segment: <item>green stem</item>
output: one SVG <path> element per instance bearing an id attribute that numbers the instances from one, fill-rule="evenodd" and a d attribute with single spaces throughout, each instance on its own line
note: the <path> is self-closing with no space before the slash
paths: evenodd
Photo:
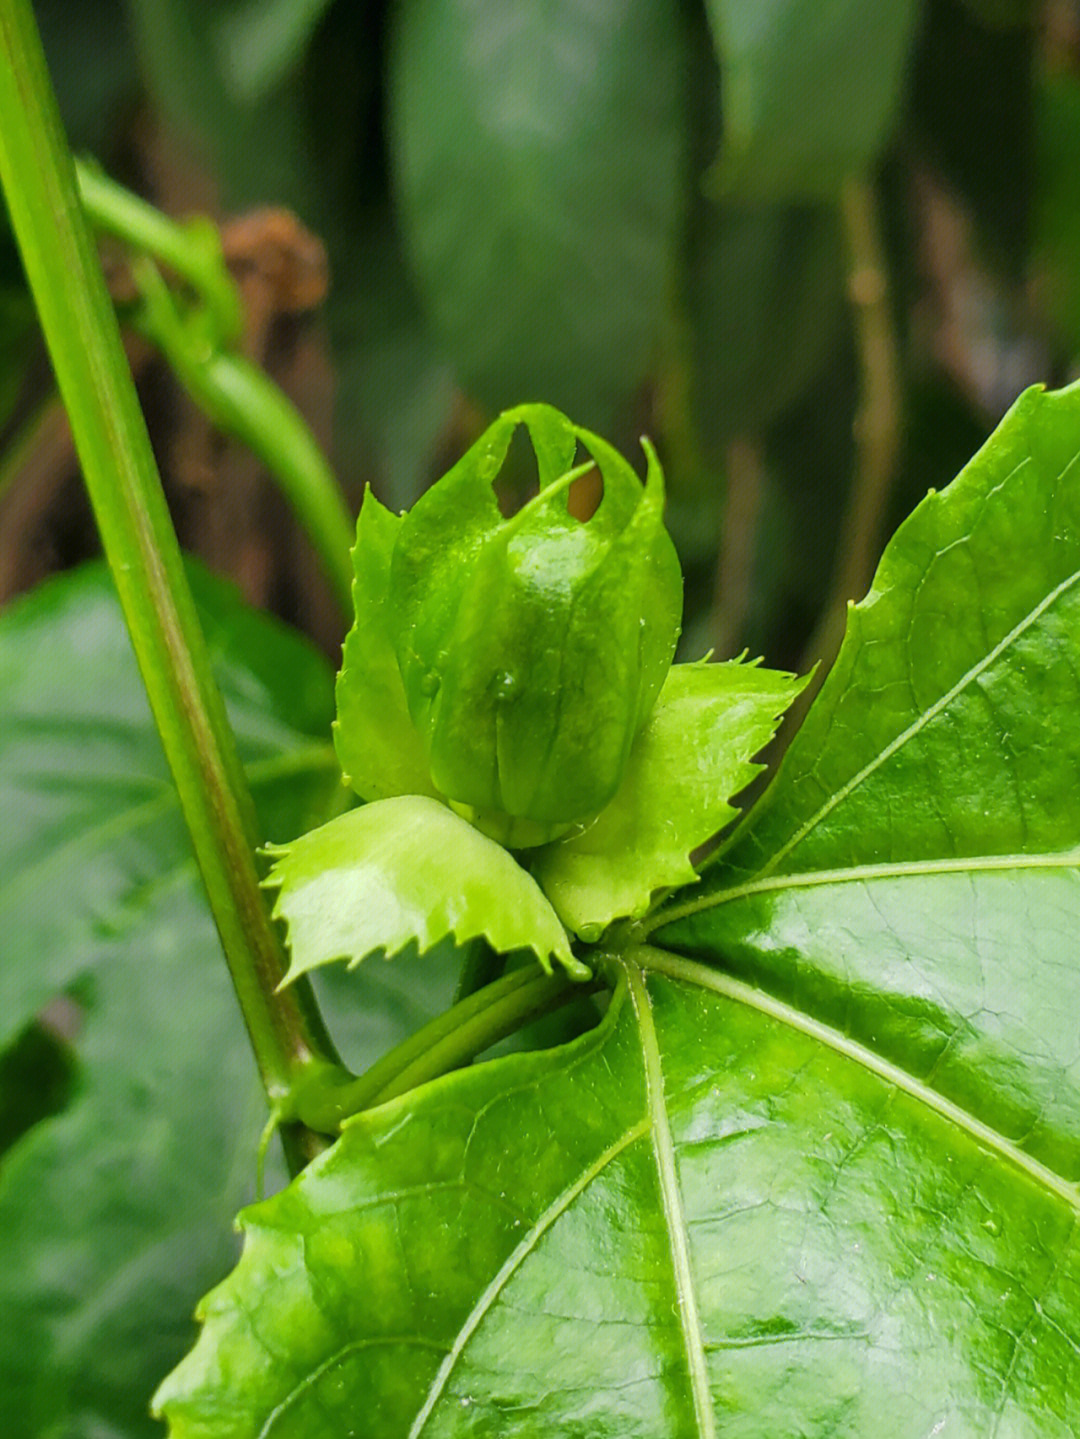
<path id="1" fill-rule="evenodd" d="M 498 979 L 505 972 L 506 956 L 497 952 L 482 938 L 472 940 L 466 945 L 458 981 L 454 994 L 454 1003 L 458 1003 Z"/>
<path id="2" fill-rule="evenodd" d="M 258 367 L 233 348 L 243 332 L 243 313 L 239 292 L 225 265 L 218 227 L 203 217 L 182 223 L 172 220 L 86 162 L 76 162 L 76 176 L 85 213 L 96 228 L 117 238 L 141 256 L 132 269 L 145 301 L 133 318 L 139 331 L 162 351 L 190 395 L 217 428 L 249 447 L 276 479 L 319 555 L 346 620 L 352 616 L 350 551 L 354 538 L 354 523 L 329 464 L 302 415 L 277 385 Z M 152 261 L 164 264 L 193 288 L 203 307 L 186 317 Z"/>
<path id="3" fill-rule="evenodd" d="M 244 323 L 241 296 L 226 266 L 219 231 L 210 219 L 201 217 L 181 223 L 170 218 L 108 177 L 96 166 L 82 159 L 74 163 L 82 208 L 95 229 L 119 239 L 135 250 L 153 256 L 190 285 L 207 307 L 214 321 L 215 341 L 219 346 L 235 344 L 242 336 Z"/>
<path id="4" fill-rule="evenodd" d="M 511 972 L 444 1012 L 382 1058 L 357 1079 L 338 1084 L 333 1073 L 321 1076 L 313 1069 L 310 1084 L 294 1093 L 295 1111 L 311 1129 L 324 1133 L 335 1133 L 349 1116 L 388 1100 L 463 1065 L 534 1018 L 551 1011 L 591 990 L 590 986 L 570 982 L 563 976 L 546 976 L 531 965 Z"/>
<path id="5" fill-rule="evenodd" d="M 286 960 L 264 904 L 253 852 L 261 839 L 250 795 L 208 657 L 103 276 L 77 197 L 73 170 L 29 0 L 0 0 L 0 178 L 101 534 L 156 722 L 169 763 L 264 1085 L 273 1104 L 284 1101 L 298 1072 L 314 1060 L 335 1059 L 309 988 L 298 984 L 278 994 Z"/>

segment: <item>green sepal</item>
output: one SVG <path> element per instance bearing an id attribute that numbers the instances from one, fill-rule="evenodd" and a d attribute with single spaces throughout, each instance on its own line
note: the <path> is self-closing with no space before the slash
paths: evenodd
<path id="1" fill-rule="evenodd" d="M 651 449 L 646 487 L 617 451 L 546 406 L 530 405 L 505 413 L 448 474 L 405 515 L 391 561 L 391 587 L 399 620 L 395 647 L 410 715 L 424 745 L 435 787 L 462 806 L 550 825 L 574 822 L 598 812 L 615 794 L 635 735 L 656 697 L 672 658 L 681 614 L 681 577 L 675 551 L 662 523 L 663 477 Z M 538 460 L 540 491 L 516 516 L 503 518 L 491 489 L 517 425 L 527 425 Z M 591 453 L 604 481 L 604 498 L 587 524 L 568 514 L 567 497 L 579 440 Z"/>
<path id="2" fill-rule="evenodd" d="M 436 795 L 422 746 L 412 725 L 391 636 L 392 604 L 390 597 L 391 556 L 402 522 L 367 490 L 360 509 L 353 558 L 354 573 L 353 598 L 356 617 L 344 643 L 342 668 L 336 682 L 337 718 L 334 725 L 334 742 L 346 782 L 366 801 L 406 794 Z"/>
<path id="3" fill-rule="evenodd" d="M 414 942 L 422 953 L 449 935 L 459 944 L 483 936 L 498 952 L 531 949 L 549 974 L 553 957 L 574 978 L 591 978 L 590 971 L 573 956 L 565 931 L 534 880 L 509 853 L 438 802 L 425 796 L 399 796 L 354 809 L 287 845 L 266 847 L 275 860 L 265 885 L 278 889 L 273 915 L 287 924 L 291 960 L 285 984 L 318 966 L 345 959 L 351 967 L 380 950 L 389 958 Z"/>
<path id="4" fill-rule="evenodd" d="M 670 670 L 652 714 L 634 744 L 623 781 L 616 796 L 595 821 L 541 850 L 531 868 L 565 925 L 590 942 L 617 918 L 638 918 L 645 914 L 657 890 L 695 882 L 699 875 L 689 855 L 737 815 L 730 801 L 762 769 L 752 759 L 773 736 L 778 721 L 807 680 L 738 661 L 676 665 Z"/>

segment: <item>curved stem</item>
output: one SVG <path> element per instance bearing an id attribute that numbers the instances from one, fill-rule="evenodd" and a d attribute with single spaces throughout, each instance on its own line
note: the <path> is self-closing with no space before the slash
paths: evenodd
<path id="1" fill-rule="evenodd" d="M 529 1021 L 597 988 L 568 981 L 564 976 L 546 976 L 531 965 L 512 972 L 456 1004 L 383 1057 L 358 1078 L 341 1084 L 332 1071 L 322 1076 L 313 1069 L 310 1083 L 294 1091 L 293 1109 L 309 1127 L 324 1133 L 335 1133 L 348 1116 L 389 1100 L 464 1064 Z"/>
<path id="2" fill-rule="evenodd" d="M 145 300 L 132 317 L 137 330 L 163 352 L 189 394 L 217 428 L 249 447 L 279 484 L 318 553 L 345 618 L 351 619 L 353 520 L 328 461 L 300 412 L 265 372 L 233 348 L 244 327 L 240 294 L 226 267 L 218 228 L 206 219 L 175 222 L 87 163 L 75 165 L 80 195 L 88 217 L 97 228 L 120 239 L 138 253 L 131 272 Z M 156 261 L 162 263 L 193 287 L 203 307 L 186 316 L 159 272 Z"/>
<path id="3" fill-rule="evenodd" d="M 289 1094 L 297 1072 L 316 1059 L 331 1063 L 335 1057 L 308 985 L 276 992 L 286 967 L 281 944 L 264 903 L 253 853 L 261 839 L 253 805 L 210 663 L 101 269 L 77 196 L 73 171 L 29 0 L 0 2 L 0 178 L 114 580 L 267 1095 L 273 1104 Z M 294 1156 L 310 1148 L 303 1134 L 287 1139 Z"/>
<path id="4" fill-rule="evenodd" d="M 244 326 L 242 298 L 226 266 L 218 228 L 207 218 L 196 218 L 183 223 L 172 219 L 107 176 L 95 165 L 84 160 L 74 161 L 79 194 L 85 214 L 95 229 L 119 239 L 134 249 L 154 257 L 191 286 L 205 304 L 214 321 L 215 340 L 218 345 L 231 345 L 241 338 Z"/>

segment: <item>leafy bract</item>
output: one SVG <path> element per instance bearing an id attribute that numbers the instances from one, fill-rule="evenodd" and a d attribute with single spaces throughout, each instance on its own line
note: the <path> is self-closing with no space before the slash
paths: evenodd
<path id="1" fill-rule="evenodd" d="M 572 954 L 565 931 L 534 880 L 507 851 L 437 801 L 423 796 L 399 796 L 358 808 L 270 852 L 277 857 L 267 883 L 279 890 L 273 915 L 287 922 L 291 959 L 287 980 L 334 960 L 347 959 L 354 965 L 381 948 L 389 958 L 413 942 L 423 953 L 451 934 L 460 945 L 481 935 L 499 952 L 531 948 L 549 972 L 552 956 L 578 978 L 591 974 Z"/>
<path id="2" fill-rule="evenodd" d="M 860 0 L 706 0 L 723 76 L 724 138 L 720 161 L 720 180 L 726 191 L 743 199 L 807 199 L 835 194 L 845 176 L 861 174 L 883 147 L 898 108 L 908 52 L 919 13 L 918 0 L 892 0 L 884 6 L 867 6 Z"/>
<path id="3" fill-rule="evenodd" d="M 337 718 L 334 724 L 334 741 L 346 782 L 364 799 L 375 800 L 402 794 L 436 795 L 419 737 L 410 720 L 393 641 L 394 614 L 390 592 L 391 556 L 402 521 L 383 506 L 369 489 L 365 494 L 358 519 L 356 543 L 353 552 L 354 571 L 353 598 L 356 617 L 345 640 L 342 667 L 336 683 Z"/>
<path id="4" fill-rule="evenodd" d="M 1067 1439 L 1080 1428 L 1080 1171 L 1077 1016 L 1080 1011 L 1080 787 L 1080 389 L 1025 395 L 952 489 L 926 500 L 889 546 L 870 596 L 854 613 L 842 653 L 763 804 L 749 814 L 705 879 L 637 928 L 668 947 L 631 946 L 602 960 L 620 979 L 603 1025 L 561 1050 L 480 1064 L 354 1120 L 339 1143 L 283 1194 L 246 1216 L 246 1247 L 238 1271 L 205 1301 L 203 1338 L 158 1396 L 176 1439 L 337 1435 L 359 1421 L 371 1439 L 480 1435 L 699 1436 L 918 1439 L 937 1433 Z"/>
<path id="5" fill-rule="evenodd" d="M 686 66 L 684 26 L 675 0 L 612 0 L 603 6 L 581 0 L 526 0 L 493 15 L 470 0 L 413 0 L 400 6 L 390 73 L 390 128 L 399 211 L 422 293 L 457 371 L 492 409 L 539 395 L 601 430 L 647 375 L 662 323 L 677 246 L 685 123 L 681 82 Z"/>
<path id="6" fill-rule="evenodd" d="M 614 799 L 592 823 L 541 850 L 532 869 L 564 922 L 583 938 L 594 939 L 616 918 L 643 916 L 656 890 L 695 882 L 698 874 L 690 853 L 719 831 L 737 812 L 730 799 L 748 784 L 761 767 L 750 760 L 772 738 L 777 720 L 802 687 L 792 676 L 737 662 L 676 665 L 669 673 L 654 711 L 635 741 L 623 782 Z"/>

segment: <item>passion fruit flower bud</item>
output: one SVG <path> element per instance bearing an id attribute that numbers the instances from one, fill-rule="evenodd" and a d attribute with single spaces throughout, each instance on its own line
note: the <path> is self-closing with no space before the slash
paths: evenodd
<path id="1" fill-rule="evenodd" d="M 407 749 L 414 793 L 435 793 L 486 833 L 514 848 L 541 844 L 603 810 L 619 787 L 635 736 L 649 716 L 671 664 L 681 618 L 681 575 L 674 547 L 662 524 L 664 479 L 649 445 L 646 485 L 615 450 L 547 406 L 530 405 L 505 413 L 452 469 L 398 521 L 380 509 L 360 521 L 356 559 L 358 624 L 373 631 L 352 641 L 339 687 L 338 751 L 352 784 L 365 799 L 402 791 L 403 776 L 390 787 L 371 770 L 370 747 Z M 537 459 L 540 493 L 509 519 L 501 514 L 492 488 L 516 427 L 526 425 Z M 382 723 L 378 736 L 357 681 L 363 665 L 379 671 L 384 691 L 399 676 L 412 733 L 395 741 Z M 575 476 L 595 464 L 603 480 L 603 496 L 592 518 L 582 523 L 568 511 L 568 492 Z M 389 641 L 376 658 L 374 631 Z M 368 618 L 360 610 L 366 595 L 373 601 Z M 389 674 L 387 649 L 393 653 L 397 675 Z"/>
<path id="2" fill-rule="evenodd" d="M 651 710 L 672 661 L 681 612 L 681 575 L 673 545 L 662 525 L 663 485 L 659 464 L 650 448 L 646 487 L 614 449 L 545 406 L 527 406 L 504 415 L 469 453 L 405 515 L 392 558 L 391 591 L 398 619 L 394 643 L 411 719 L 423 744 L 434 786 L 479 826 L 496 837 L 538 843 L 602 810 L 619 786 L 635 735 Z M 510 519 L 502 517 L 492 487 L 514 430 L 523 421 L 530 433 L 539 467 L 540 492 Z M 571 481 L 595 462 L 603 479 L 603 498 L 590 520 L 580 523 L 567 510 Z M 591 453 L 592 461 L 576 469 L 578 441 Z"/>

